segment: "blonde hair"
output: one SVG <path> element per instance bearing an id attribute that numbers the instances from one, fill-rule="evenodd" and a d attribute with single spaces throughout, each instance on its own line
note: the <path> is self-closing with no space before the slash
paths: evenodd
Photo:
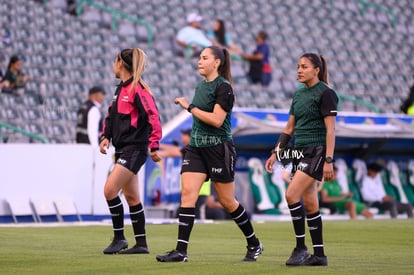
<path id="1" fill-rule="evenodd" d="M 123 62 L 124 67 L 130 72 L 132 73 L 133 79 L 132 84 L 129 91 L 133 91 L 136 87 L 138 83 L 142 85 L 145 90 L 152 94 L 151 90 L 149 86 L 142 78 L 143 73 L 144 73 L 147 61 L 147 57 L 145 53 L 142 49 L 138 48 L 131 49 L 123 49 L 119 55 L 119 59 Z"/>

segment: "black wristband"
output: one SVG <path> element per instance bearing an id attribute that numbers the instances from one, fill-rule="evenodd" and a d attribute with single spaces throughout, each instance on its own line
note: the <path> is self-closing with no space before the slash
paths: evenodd
<path id="1" fill-rule="evenodd" d="M 284 149 L 288 144 L 291 138 L 291 136 L 287 134 L 282 132 L 280 135 L 280 136 L 278 140 L 277 145 L 280 149 Z"/>
<path id="2" fill-rule="evenodd" d="M 188 112 L 191 113 L 191 110 L 196 106 L 193 104 L 189 104 L 188 108 L 187 109 Z"/>

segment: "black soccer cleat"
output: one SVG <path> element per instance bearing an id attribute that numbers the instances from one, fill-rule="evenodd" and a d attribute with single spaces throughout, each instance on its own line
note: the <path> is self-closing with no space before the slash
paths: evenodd
<path id="1" fill-rule="evenodd" d="M 298 266 L 303 265 L 304 261 L 311 257 L 310 253 L 309 252 L 306 247 L 304 248 L 294 248 L 294 249 L 290 257 L 286 262 L 286 265 L 291 266 Z"/>
<path id="2" fill-rule="evenodd" d="M 309 258 L 304 261 L 302 265 L 307 266 L 327 266 L 328 264 L 327 257 L 325 256 L 321 256 L 311 255 Z"/>
<path id="3" fill-rule="evenodd" d="M 137 244 L 132 247 L 132 248 L 120 251 L 119 254 L 148 254 L 150 253 L 148 247 L 144 246 L 138 246 Z"/>
<path id="4" fill-rule="evenodd" d="M 122 250 L 127 248 L 128 246 L 128 242 L 125 240 L 118 240 L 114 239 L 108 247 L 103 250 L 103 253 L 106 254 L 116 254 L 120 252 Z"/>
<path id="5" fill-rule="evenodd" d="M 184 253 L 180 252 L 176 250 L 173 250 L 164 255 L 157 255 L 156 257 L 157 261 L 162 262 L 188 262 L 188 256 Z"/>
<path id="6" fill-rule="evenodd" d="M 263 251 L 264 249 L 262 243 L 260 242 L 258 246 L 255 246 L 251 247 L 247 246 L 247 252 L 245 258 L 242 260 L 245 261 L 256 261 L 258 257 Z"/>

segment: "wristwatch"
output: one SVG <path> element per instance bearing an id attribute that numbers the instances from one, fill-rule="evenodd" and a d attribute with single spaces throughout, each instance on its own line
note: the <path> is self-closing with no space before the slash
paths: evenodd
<path id="1" fill-rule="evenodd" d="M 331 157 L 325 157 L 325 162 L 328 163 L 333 163 L 336 161 Z"/>
<path id="2" fill-rule="evenodd" d="M 191 110 L 195 107 L 197 107 L 193 104 L 189 104 L 189 105 L 187 109 L 188 112 L 191 113 Z"/>

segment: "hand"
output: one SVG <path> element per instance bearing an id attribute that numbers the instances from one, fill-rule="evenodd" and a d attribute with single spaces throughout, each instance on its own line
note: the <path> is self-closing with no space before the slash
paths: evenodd
<path id="1" fill-rule="evenodd" d="M 265 165 L 265 169 L 268 173 L 272 173 L 273 171 L 273 166 L 276 160 L 276 156 L 275 154 L 271 154 L 271 156 L 266 160 Z"/>
<path id="2" fill-rule="evenodd" d="M 179 104 L 183 109 L 187 110 L 187 109 L 189 105 L 189 104 L 185 98 L 183 97 L 178 97 L 180 98 L 176 98 L 174 101 L 175 104 Z"/>
<path id="3" fill-rule="evenodd" d="M 100 152 L 103 154 L 107 154 L 107 149 L 109 149 L 109 140 L 106 138 L 102 140 L 100 144 Z"/>
<path id="4" fill-rule="evenodd" d="M 154 152 L 150 152 L 150 155 L 152 159 L 154 162 L 158 162 L 161 161 L 161 157 L 159 155 L 159 151 L 152 151 Z"/>
<path id="5" fill-rule="evenodd" d="M 331 163 L 326 163 L 325 161 L 323 169 L 323 176 L 324 180 L 328 180 L 326 181 L 332 180 L 334 179 L 333 164 Z"/>

